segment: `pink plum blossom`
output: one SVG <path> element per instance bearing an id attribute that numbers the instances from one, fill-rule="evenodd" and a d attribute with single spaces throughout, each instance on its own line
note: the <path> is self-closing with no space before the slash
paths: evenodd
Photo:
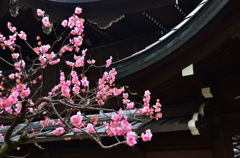
<path id="1" fill-rule="evenodd" d="M 47 45 L 43 45 L 39 47 L 39 50 L 43 53 L 47 53 L 48 51 L 51 47 L 48 43 Z"/>
<path id="2" fill-rule="evenodd" d="M 64 133 L 65 131 L 63 127 L 58 127 L 60 128 L 56 128 L 52 133 L 57 136 L 58 136 Z"/>
<path id="3" fill-rule="evenodd" d="M 30 83 L 35 84 L 38 82 L 35 80 L 34 80 Z"/>
<path id="4" fill-rule="evenodd" d="M 83 77 L 81 81 L 82 85 L 86 87 L 90 86 L 89 85 L 89 80 L 88 82 L 87 77 Z"/>
<path id="5" fill-rule="evenodd" d="M 50 118 L 46 116 L 45 119 L 46 120 L 40 121 L 40 125 L 44 127 L 44 126 L 48 126 L 50 124 L 48 124 L 50 120 Z"/>
<path id="6" fill-rule="evenodd" d="M 131 102 L 127 104 L 127 109 L 133 109 L 134 108 L 134 104 L 135 103 Z"/>
<path id="7" fill-rule="evenodd" d="M 159 118 L 162 118 L 162 113 L 157 113 L 156 116 L 157 121 Z"/>
<path id="8" fill-rule="evenodd" d="M 15 69 L 19 71 L 21 71 L 21 67 L 25 67 L 25 61 L 23 60 L 19 60 L 19 62 L 14 63 Z"/>
<path id="9" fill-rule="evenodd" d="M 26 87 L 23 83 L 22 83 L 21 83 L 16 86 L 16 87 L 18 91 L 22 91 L 27 88 Z"/>
<path id="10" fill-rule="evenodd" d="M 128 98 L 128 93 L 123 93 L 123 98 L 126 99 Z"/>
<path id="11" fill-rule="evenodd" d="M 51 65 L 54 65 L 60 62 L 60 59 L 55 59 L 57 60 L 54 60 L 48 63 Z"/>
<path id="12" fill-rule="evenodd" d="M 74 126 L 79 127 L 83 126 L 82 125 L 82 117 L 81 112 L 77 112 L 77 114 L 72 116 L 71 118 L 71 122 Z"/>
<path id="13" fill-rule="evenodd" d="M 87 63 L 90 64 L 94 64 L 95 62 L 95 60 L 87 60 Z"/>
<path id="14" fill-rule="evenodd" d="M 65 98 L 70 98 L 70 88 L 67 86 L 62 86 L 61 90 L 62 94 L 62 96 L 67 97 Z"/>
<path id="15" fill-rule="evenodd" d="M 110 56 L 110 57 L 106 62 L 106 68 L 107 68 L 111 65 L 112 61 L 112 56 Z"/>
<path id="16" fill-rule="evenodd" d="M 42 21 L 43 25 L 46 27 L 50 27 L 51 25 L 51 23 L 49 21 L 49 16 L 48 18 L 47 16 L 43 18 Z"/>
<path id="17" fill-rule="evenodd" d="M 12 73 L 8 76 L 9 78 L 10 79 L 14 79 L 15 75 Z"/>
<path id="18" fill-rule="evenodd" d="M 14 53 L 11 55 L 13 59 L 17 59 L 19 57 L 19 53 Z"/>
<path id="19" fill-rule="evenodd" d="M 12 32 L 12 33 L 16 31 L 16 27 L 12 27 L 12 25 L 9 21 L 7 24 L 8 29 Z"/>
<path id="20" fill-rule="evenodd" d="M 152 137 L 152 134 L 150 129 L 148 129 L 148 131 L 147 129 L 145 133 L 147 134 L 142 133 L 142 135 L 141 133 L 142 140 L 146 142 L 146 141 L 150 141 Z"/>
<path id="21" fill-rule="evenodd" d="M 45 11 L 41 10 L 42 9 L 37 9 L 37 15 L 40 16 L 44 17 Z"/>
<path id="22" fill-rule="evenodd" d="M 94 126 L 90 123 L 88 123 L 86 129 L 89 133 L 93 133 L 95 131 Z"/>
<path id="23" fill-rule="evenodd" d="M 74 63 L 69 61 L 65 61 L 65 63 L 69 66 L 74 66 Z"/>
<path id="24" fill-rule="evenodd" d="M 81 14 L 82 13 L 82 9 L 78 7 L 76 7 L 75 10 L 75 14 Z"/>
<path id="25" fill-rule="evenodd" d="M 28 39 L 27 38 L 27 36 L 25 32 L 24 31 L 20 31 L 19 35 L 18 33 L 19 38 L 23 39 L 24 40 Z"/>
<path id="26" fill-rule="evenodd" d="M 0 33 L 0 42 L 6 41 L 5 40 L 6 38 Z"/>
<path id="27" fill-rule="evenodd" d="M 82 131 L 78 128 L 74 128 L 74 132 L 79 132 Z"/>
<path id="28" fill-rule="evenodd" d="M 9 113 L 10 114 L 14 113 L 13 112 L 12 108 L 9 106 L 10 107 L 5 107 L 5 111 Z"/>
<path id="29" fill-rule="evenodd" d="M 133 145 L 137 144 L 137 143 L 136 139 L 137 135 L 135 132 L 131 131 L 127 133 L 126 139 L 127 143 L 129 146 L 133 146 Z"/>
<path id="30" fill-rule="evenodd" d="M 22 103 L 18 103 L 14 106 L 16 107 L 15 110 L 16 113 L 19 114 L 22 108 Z"/>
<path id="31" fill-rule="evenodd" d="M 66 27 L 68 23 L 68 21 L 67 20 L 63 20 L 61 24 L 63 27 Z"/>
<path id="32" fill-rule="evenodd" d="M 24 98 L 30 95 L 30 91 L 29 88 L 25 90 L 24 90 L 20 93 L 20 97 L 23 98 Z"/>
<path id="33" fill-rule="evenodd" d="M 130 101 L 128 93 L 124 93 L 125 89 L 114 84 L 117 73 L 115 69 L 107 70 L 98 81 L 97 87 L 92 89 L 86 76 L 88 68 L 95 67 L 95 59 L 86 60 L 86 53 L 87 49 L 82 50 L 81 54 L 77 53 L 80 49 L 83 42 L 83 37 L 82 33 L 84 28 L 84 19 L 79 18 L 77 14 L 81 14 L 82 9 L 77 7 L 74 14 L 66 20 L 63 20 L 61 24 L 69 29 L 67 40 L 62 43 L 62 45 L 57 53 L 52 52 L 51 46 L 48 44 L 43 45 L 41 37 L 37 36 L 36 46 L 31 48 L 37 55 L 37 60 L 31 69 L 25 68 L 26 64 L 24 60 L 19 60 L 20 54 L 15 52 L 20 51 L 16 42 L 17 35 L 21 40 L 27 40 L 27 34 L 23 31 L 17 32 L 17 28 L 10 23 L 7 24 L 8 28 L 13 34 L 7 39 L 0 32 L 0 45 L 2 48 L 9 47 L 12 52 L 13 63 L 17 71 L 4 78 L 0 71 L 0 76 L 3 80 L 0 83 L 0 113 L 5 113 L 14 116 L 21 115 L 24 109 L 29 116 L 34 115 L 45 116 L 44 120 L 38 121 L 43 128 L 51 124 L 59 127 L 52 131 L 52 135 L 59 136 L 69 132 L 81 132 L 89 134 L 95 132 L 95 125 L 102 125 L 102 119 L 97 113 L 91 117 L 85 116 L 88 112 L 88 108 L 99 109 L 103 106 L 108 99 L 112 97 L 122 95 L 123 97 L 124 110 L 129 110 L 135 108 L 134 102 Z M 35 88 L 37 81 L 42 79 L 42 75 L 38 77 L 36 71 L 49 65 L 53 65 L 60 62 L 60 57 L 67 51 L 75 51 L 74 60 L 65 62 L 71 69 L 70 75 L 64 73 L 65 69 L 60 70 L 60 82 L 52 88 L 48 95 L 37 100 L 33 99 L 36 93 L 31 93 Z M 126 139 L 125 143 L 131 146 L 135 145 L 139 136 L 133 131 L 132 126 L 128 121 L 135 117 L 136 112 L 127 115 L 121 108 L 117 113 L 109 115 L 109 122 L 103 122 L 103 125 L 108 136 L 121 136 Z M 145 91 L 143 99 L 143 106 L 137 109 L 137 114 L 143 114 L 148 116 L 145 118 L 157 119 L 162 117 L 161 106 L 158 99 L 155 105 L 150 106 L 150 91 Z M 47 110 L 51 103 L 55 104 L 62 103 L 66 104 L 66 113 L 62 113 L 66 122 L 68 127 L 59 119 L 57 121 L 51 120 L 52 118 L 46 116 L 52 116 L 56 117 L 59 115 L 51 115 L 52 113 Z M 52 27 L 48 17 L 43 10 L 37 8 L 37 15 L 41 17 L 43 28 L 48 27 Z M 149 129 L 140 135 L 143 141 L 150 141 L 153 135 Z M 113 58 L 111 56 L 106 62 L 106 68 L 110 67 Z M 36 136 L 42 132 L 41 130 L 33 129 L 31 133 Z M 6 88 L 5 85 L 8 79 L 11 79 L 11 85 Z M 86 108 L 83 115 L 80 111 Z M 68 137 L 63 140 L 69 140 L 72 139 Z M 83 65 L 86 63 L 91 64 L 87 66 Z M 0 138 L 4 137 L 0 132 Z M 99 104 L 99 108 L 94 104 Z M 82 71 L 78 69 L 81 66 Z M 98 135 L 93 134 L 94 137 Z M 67 131 L 65 133 L 65 127 Z M 40 82 L 37 86 L 41 84 Z"/>

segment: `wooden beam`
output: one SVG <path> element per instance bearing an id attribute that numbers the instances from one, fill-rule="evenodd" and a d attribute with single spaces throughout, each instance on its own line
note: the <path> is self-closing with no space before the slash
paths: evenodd
<path id="1" fill-rule="evenodd" d="M 211 92 L 211 88 L 209 87 L 213 81 L 212 76 L 210 76 L 207 72 L 203 70 L 195 64 L 191 64 L 183 69 L 182 70 L 182 76 L 190 82 L 197 87 L 201 89 L 202 96 L 205 98 L 213 98 L 213 94 Z"/>
<path id="2" fill-rule="evenodd" d="M 199 111 L 199 108 L 201 104 L 200 102 L 187 102 L 189 103 L 181 104 L 176 104 L 168 106 L 163 106 L 162 109 L 163 117 L 174 117 L 188 115 L 193 115 L 194 113 Z"/>
<path id="3" fill-rule="evenodd" d="M 190 65 L 186 67 L 183 69 L 182 70 L 182 76 L 188 80 L 196 86 L 200 88 L 202 88 L 209 87 L 209 86 L 213 81 L 212 77 L 207 72 L 203 70 L 195 64 L 190 64 Z"/>
<path id="4" fill-rule="evenodd" d="M 214 94 L 216 94 L 218 100 L 222 101 L 233 100 L 239 100 L 240 98 L 240 84 L 239 79 L 240 81 L 240 75 L 232 75 L 234 76 L 230 76 L 223 78 L 216 82 L 214 86 L 213 87 Z"/>

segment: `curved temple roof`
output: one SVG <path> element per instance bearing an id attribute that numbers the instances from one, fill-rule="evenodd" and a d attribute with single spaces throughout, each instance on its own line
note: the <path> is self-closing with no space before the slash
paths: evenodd
<path id="1" fill-rule="evenodd" d="M 216 4 L 219 0 L 203 0 L 190 14 L 185 17 L 183 21 L 162 37 L 159 40 L 148 46 L 144 49 L 116 62 L 111 65 L 118 70 L 117 78 L 122 78 L 132 74 L 158 62 L 162 59 L 171 54 L 177 49 L 183 45 L 195 35 L 210 22 L 219 11 L 226 5 L 229 0 L 223 0 Z"/>

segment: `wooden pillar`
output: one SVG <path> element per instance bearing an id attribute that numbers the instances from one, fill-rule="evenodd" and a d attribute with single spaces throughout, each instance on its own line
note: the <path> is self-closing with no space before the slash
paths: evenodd
<path id="1" fill-rule="evenodd" d="M 213 158 L 226 158 L 225 140 L 224 136 L 225 137 L 223 129 L 221 124 L 217 125 L 216 126 L 214 129 L 213 142 Z"/>

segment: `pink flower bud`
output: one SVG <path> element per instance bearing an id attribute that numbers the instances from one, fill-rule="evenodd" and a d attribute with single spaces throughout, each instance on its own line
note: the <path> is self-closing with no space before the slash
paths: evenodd
<path id="1" fill-rule="evenodd" d="M 82 9 L 78 7 L 76 7 L 75 10 L 75 14 L 81 14 L 82 13 Z"/>

